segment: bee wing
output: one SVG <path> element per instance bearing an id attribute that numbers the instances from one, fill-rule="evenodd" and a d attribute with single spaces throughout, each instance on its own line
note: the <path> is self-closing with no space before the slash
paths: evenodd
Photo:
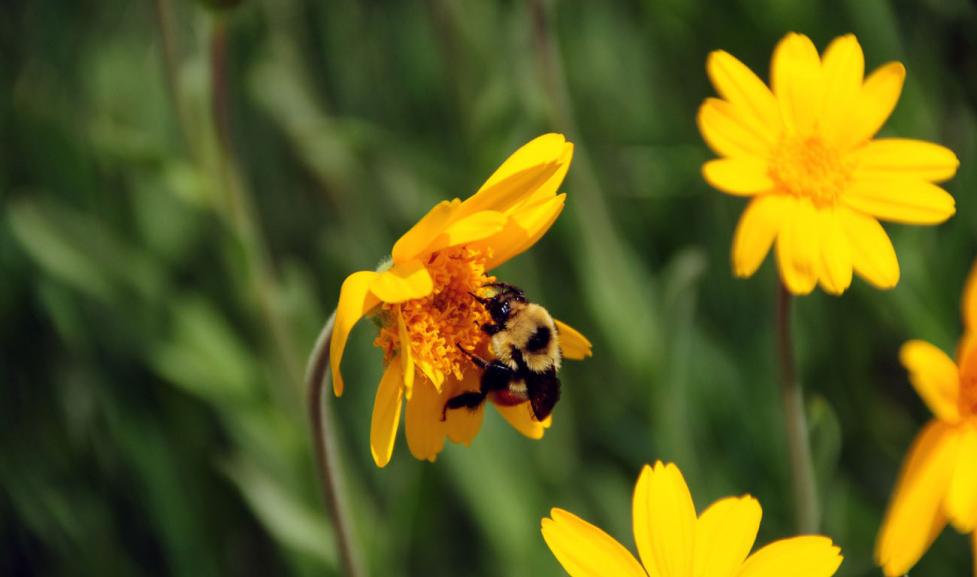
<path id="1" fill-rule="evenodd" d="M 527 392 L 535 418 L 541 422 L 549 416 L 560 397 L 560 382 L 556 374 L 555 367 L 551 369 L 541 373 L 534 373 L 530 372 L 525 380 L 527 387 Z"/>

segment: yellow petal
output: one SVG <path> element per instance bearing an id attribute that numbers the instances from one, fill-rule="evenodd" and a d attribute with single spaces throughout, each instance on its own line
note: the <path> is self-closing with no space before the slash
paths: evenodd
<path id="1" fill-rule="evenodd" d="M 433 280 L 422 262 L 418 260 L 413 260 L 405 263 L 395 264 L 389 270 L 379 273 L 370 286 L 370 291 L 385 303 L 399 303 L 428 296 L 433 290 Z"/>
<path id="2" fill-rule="evenodd" d="M 959 371 L 957 366 L 949 356 L 932 344 L 919 340 L 906 342 L 900 349 L 900 361 L 909 373 L 910 382 L 934 415 L 943 421 L 956 422 L 959 418 L 958 402 L 959 388 Z"/>
<path id="3" fill-rule="evenodd" d="M 498 211 L 484 210 L 459 217 L 446 228 L 430 245 L 429 250 L 435 251 L 450 247 L 460 246 L 474 243 L 489 238 L 503 230 L 508 220 L 507 216 L 503 213 Z"/>
<path id="4" fill-rule="evenodd" d="M 821 249 L 821 266 L 819 277 L 821 284 L 825 291 L 832 294 L 841 294 L 850 286 L 853 270 L 851 248 L 835 210 L 831 208 L 818 209 L 819 223 L 818 227 L 822 237 L 820 245 Z"/>
<path id="5" fill-rule="evenodd" d="M 822 109 L 823 84 L 820 58 L 816 48 L 807 36 L 791 32 L 781 40 L 776 47 L 772 58 L 771 71 L 773 91 L 779 103 L 785 124 L 788 130 L 797 135 L 809 135 Z"/>
<path id="6" fill-rule="evenodd" d="M 530 404 L 528 402 L 513 406 L 494 405 L 497 410 L 510 425 L 523 435 L 531 439 L 537 440 L 543 437 L 546 429 L 550 428 L 552 424 L 552 413 L 542 421 L 537 421 L 534 416 L 531 409 Z"/>
<path id="7" fill-rule="evenodd" d="M 762 510 L 757 500 L 749 496 L 723 498 L 706 509 L 698 519 L 695 526 L 693 577 L 731 577 L 747 557 L 756 538 L 762 515 Z"/>
<path id="8" fill-rule="evenodd" d="M 402 374 L 402 380 L 407 398 L 411 399 L 416 370 L 411 343 L 400 307 L 398 305 L 396 314 L 398 326 L 398 336 L 400 347 L 399 355 Z"/>
<path id="9" fill-rule="evenodd" d="M 395 243 L 391 255 L 394 263 L 405 263 L 424 252 L 431 243 L 452 221 L 461 205 L 461 201 L 457 198 L 450 201 L 443 201 L 437 204 L 417 223 Z"/>
<path id="10" fill-rule="evenodd" d="M 330 363 L 332 371 L 334 395 L 338 396 L 342 395 L 344 388 L 344 382 L 341 375 L 340 366 L 347 339 L 352 328 L 365 313 L 378 304 L 376 297 L 369 293 L 369 288 L 378 274 L 371 271 L 361 271 L 352 274 L 346 278 L 341 288 L 335 316 L 333 332 L 330 343 Z"/>
<path id="11" fill-rule="evenodd" d="M 822 64 L 824 83 L 824 96 L 823 111 L 820 121 L 821 130 L 827 140 L 837 142 L 840 136 L 848 129 L 849 115 L 856 102 L 862 86 L 864 71 L 864 55 L 855 35 L 848 34 L 833 40 L 824 53 Z"/>
<path id="12" fill-rule="evenodd" d="M 729 102 L 750 128 L 754 132 L 766 143 L 771 144 L 777 140 L 782 129 L 781 117 L 776 100 L 767 86 L 747 66 L 725 51 L 713 51 L 707 59 L 707 73 L 713 85 L 722 98 Z"/>
<path id="13" fill-rule="evenodd" d="M 445 423 L 441 421 L 442 412 L 444 404 L 441 397 L 430 382 L 424 379 L 420 379 L 415 382 L 413 394 L 407 404 L 405 419 L 405 424 L 408 447 L 415 458 L 433 462 L 444 447 L 445 432 Z"/>
<path id="14" fill-rule="evenodd" d="M 839 547 L 835 546 L 829 538 L 821 536 L 803 536 L 775 541 L 762 548 L 748 558 L 739 571 L 736 577 L 829 577 L 835 574 L 843 559 Z"/>
<path id="15" fill-rule="evenodd" d="M 896 286 L 900 275 L 898 261 L 890 239 L 876 219 L 856 211 L 841 207 L 836 210 L 852 248 L 853 265 L 855 272 L 877 287 L 883 289 L 890 289 Z"/>
<path id="16" fill-rule="evenodd" d="M 954 152 L 947 148 L 937 144 L 919 140 L 895 138 L 871 140 L 847 156 L 855 165 L 854 178 L 874 180 L 889 178 L 941 182 L 953 178 L 959 165 L 959 161 Z"/>
<path id="17" fill-rule="evenodd" d="M 484 403 L 474 410 L 462 409 L 451 410 L 446 413 L 447 417 L 445 424 L 448 437 L 453 443 L 461 443 L 469 446 L 479 431 L 484 417 Z M 475 371 L 464 372 L 464 379 L 460 383 L 450 378 L 446 384 L 446 394 L 442 396 L 447 399 L 466 391 L 478 391 L 480 387 L 480 373 Z"/>
<path id="18" fill-rule="evenodd" d="M 859 180 L 849 186 L 843 197 L 845 204 L 859 211 L 883 220 L 908 224 L 937 224 L 943 222 L 955 213 L 955 201 L 951 195 L 938 186 L 924 181 L 908 180 L 904 181 L 884 180 Z"/>
<path id="19" fill-rule="evenodd" d="M 402 409 L 403 395 L 401 357 L 396 357 L 386 368 L 377 390 L 372 414 L 370 438 L 372 455 L 377 467 L 384 467 L 390 460 L 394 447 Z"/>
<path id="20" fill-rule="evenodd" d="M 577 330 L 559 320 L 555 320 L 555 323 L 559 337 L 560 346 L 563 358 L 573 360 L 582 360 L 592 356 L 592 346 L 590 341 Z"/>
<path id="21" fill-rule="evenodd" d="M 874 136 L 890 116 L 898 101 L 905 78 L 905 67 L 896 61 L 882 66 L 869 75 L 862 87 L 856 104 L 849 115 L 848 129 L 840 137 L 839 144 L 843 147 L 856 147 Z"/>
<path id="22" fill-rule="evenodd" d="M 629 551 L 602 530 L 565 510 L 554 508 L 551 512 L 551 518 L 542 518 L 541 529 L 544 540 L 565 571 L 572 577 L 648 577 Z"/>
<path id="23" fill-rule="evenodd" d="M 565 140 L 563 134 L 549 133 L 536 138 L 515 151 L 489 178 L 475 194 L 463 203 L 462 214 L 471 214 L 478 211 L 491 210 L 503 212 L 537 195 L 554 195 L 560 185 L 572 159 L 573 145 Z"/>
<path id="24" fill-rule="evenodd" d="M 641 560 L 651 576 L 659 577 L 686 577 L 691 574 L 696 517 L 693 501 L 681 472 L 675 465 L 670 463 L 666 465 L 659 461 L 652 467 L 645 465 L 635 488 L 633 500 L 633 524 L 634 536 Z"/>
<path id="25" fill-rule="evenodd" d="M 765 161 L 754 158 L 730 158 L 724 159 L 712 160 L 704 164 L 702 170 L 704 179 L 714 188 L 733 195 L 748 196 L 773 190 L 774 184 L 768 175 L 768 167 Z"/>
<path id="26" fill-rule="evenodd" d="M 927 425 L 914 442 L 905 462 L 877 538 L 875 556 L 878 563 L 887 577 L 902 576 L 911 569 L 929 547 L 946 524 L 947 518 L 941 506 L 948 489 L 957 453 L 957 443 L 951 427 L 935 419 Z"/>
<path id="27" fill-rule="evenodd" d="M 720 156 L 738 158 L 766 158 L 770 153 L 773 143 L 773 138 L 766 135 L 766 131 L 751 117 L 728 102 L 714 98 L 707 98 L 700 107 L 697 117 L 697 124 L 702 135 L 708 146 Z"/>
<path id="28" fill-rule="evenodd" d="M 549 230 L 563 210 L 566 196 L 564 193 L 543 200 L 522 206 L 509 213 L 509 218 L 503 230 L 491 238 L 484 241 L 485 246 L 492 250 L 487 251 L 491 256 L 486 265 L 486 269 L 490 270 L 529 249 Z"/>
<path id="29" fill-rule="evenodd" d="M 792 208 L 786 213 L 786 220 L 781 229 L 777 239 L 777 257 L 780 276 L 785 287 L 793 294 L 802 295 L 810 293 L 816 284 L 818 279 L 820 252 L 819 232 L 817 228 L 817 212 L 808 198 L 792 199 Z"/>
<path id="30" fill-rule="evenodd" d="M 968 331 L 977 329 L 977 261 L 975 261 L 968 275 L 965 285 L 961 301 L 963 322 Z"/>
<path id="31" fill-rule="evenodd" d="M 962 533 L 968 533 L 977 529 L 977 425 L 968 422 L 960 428 L 958 433 L 959 441 L 959 451 L 954 469 L 946 502 L 947 513 L 955 528 Z"/>
<path id="32" fill-rule="evenodd" d="M 738 277 L 749 277 L 755 272 L 762 262 L 780 231 L 783 223 L 792 205 L 792 201 L 784 195 L 762 195 L 753 199 L 740 217 L 733 240 L 732 256 L 733 273 Z"/>

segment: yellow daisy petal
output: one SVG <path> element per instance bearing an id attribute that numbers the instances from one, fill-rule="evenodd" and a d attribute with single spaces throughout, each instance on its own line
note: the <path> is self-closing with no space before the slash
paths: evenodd
<path id="1" fill-rule="evenodd" d="M 452 221 L 461 205 L 461 201 L 457 198 L 449 201 L 442 201 L 436 205 L 419 221 L 395 243 L 391 255 L 394 263 L 402 264 L 407 262 L 424 252 L 430 244 Z"/>
<path id="2" fill-rule="evenodd" d="M 531 439 L 537 440 L 543 437 L 546 429 L 550 427 L 552 423 L 552 413 L 542 421 L 537 421 L 534 416 L 528 402 L 513 406 L 494 405 L 497 410 L 510 425 L 523 435 Z"/>
<path id="3" fill-rule="evenodd" d="M 773 137 L 767 136 L 764 130 L 757 128 L 759 125 L 729 102 L 714 98 L 709 98 L 700 106 L 697 118 L 697 123 L 703 137 L 712 150 L 721 156 L 736 158 L 764 158 L 769 155 L 774 142 Z"/>
<path id="4" fill-rule="evenodd" d="M 900 361 L 909 373 L 910 382 L 934 415 L 943 421 L 954 422 L 959 419 L 958 401 L 959 389 L 959 369 L 950 357 L 932 344 L 919 340 L 913 340 L 904 344 L 900 350 Z"/>
<path id="5" fill-rule="evenodd" d="M 395 264 L 388 270 L 379 273 L 370 286 L 370 291 L 383 302 L 394 304 L 424 297 L 430 294 L 433 290 L 433 281 L 422 261 L 414 260 L 405 263 Z"/>
<path id="6" fill-rule="evenodd" d="M 848 34 L 835 39 L 825 51 L 822 61 L 823 76 L 825 85 L 824 90 L 823 110 L 819 123 L 821 132 L 828 141 L 837 142 L 840 135 L 848 129 L 849 115 L 857 100 L 861 89 L 864 73 L 864 57 L 861 47 L 854 35 Z"/>
<path id="7" fill-rule="evenodd" d="M 399 305 L 396 312 L 399 340 L 401 347 L 399 353 L 402 376 L 402 382 L 408 399 L 411 398 L 416 373 L 413 355 L 410 344 L 411 342 L 407 332 L 405 322 Z"/>
<path id="8" fill-rule="evenodd" d="M 959 429 L 959 450 L 946 501 L 947 514 L 956 529 L 964 534 L 973 531 L 977 526 L 977 424 L 969 423 Z"/>
<path id="9" fill-rule="evenodd" d="M 782 195 L 762 195 L 753 199 L 740 217 L 734 236 L 731 256 L 734 274 L 738 277 L 749 277 L 757 270 L 780 232 L 783 223 L 793 204 L 791 199 Z"/>
<path id="10" fill-rule="evenodd" d="M 572 158 L 573 145 L 567 142 L 562 134 L 550 133 L 536 138 L 514 152 L 489 178 L 475 194 L 464 202 L 461 213 L 466 214 L 487 210 L 504 212 L 540 193 L 550 195 L 555 194 L 564 176 Z"/>
<path id="11" fill-rule="evenodd" d="M 378 304 L 376 297 L 369 293 L 369 288 L 377 277 L 377 273 L 370 271 L 361 271 L 352 274 L 346 278 L 341 288 L 335 315 L 333 332 L 330 343 L 330 362 L 332 373 L 334 394 L 338 397 L 342 395 L 344 388 L 344 382 L 341 375 L 340 366 L 347 339 L 353 327 L 365 313 Z"/>
<path id="12" fill-rule="evenodd" d="M 969 331 L 973 330 L 977 330 L 977 262 L 976 260 L 968 275 L 961 300 L 962 316 L 965 328 Z"/>
<path id="13" fill-rule="evenodd" d="M 957 440 L 950 426 L 935 420 L 927 425 L 914 442 L 902 470 L 877 539 L 875 557 L 887 577 L 895 577 L 906 574 L 916 563 L 946 525 L 947 517 L 941 506 L 948 489 L 957 453 Z"/>
<path id="14" fill-rule="evenodd" d="M 475 243 L 493 236 L 502 230 L 506 224 L 508 219 L 504 213 L 491 210 L 483 210 L 458 217 L 449 225 L 438 236 L 431 244 L 428 250 L 433 252 L 441 249 Z"/>
<path id="15" fill-rule="evenodd" d="M 691 573 L 696 519 L 696 514 L 692 498 L 681 472 L 674 464 L 657 462 L 653 468 L 646 465 L 642 471 L 634 491 L 633 504 L 633 524 L 634 536 L 641 560 L 651 576 L 659 577 L 685 577 Z"/>
<path id="16" fill-rule="evenodd" d="M 850 286 L 853 271 L 851 247 L 834 209 L 826 208 L 817 211 L 819 219 L 819 228 L 822 235 L 820 261 L 821 266 L 819 274 L 821 285 L 827 293 L 838 295 L 842 293 Z"/>
<path id="17" fill-rule="evenodd" d="M 765 143 L 773 144 L 781 133 L 781 117 L 777 103 L 768 87 L 746 66 L 732 55 L 724 51 L 714 51 L 708 56 L 706 66 L 708 75 L 717 92 L 730 104 L 735 116 L 739 116 L 751 130 Z"/>
<path id="18" fill-rule="evenodd" d="M 403 395 L 401 357 L 394 359 L 386 368 L 376 393 L 371 424 L 370 440 L 373 459 L 378 467 L 384 467 L 390 460 L 394 447 L 402 409 Z"/>
<path id="19" fill-rule="evenodd" d="M 897 138 L 885 138 L 870 141 L 851 153 L 848 157 L 856 166 L 852 176 L 857 180 L 905 179 L 919 181 L 942 182 L 954 177 L 960 162 L 954 152 L 944 146 L 920 140 Z"/>
<path id="20" fill-rule="evenodd" d="M 566 195 L 560 194 L 539 202 L 521 207 L 511 212 L 505 228 L 494 237 L 486 240 L 485 244 L 491 247 L 491 257 L 486 264 L 486 268 L 490 270 L 517 256 L 534 245 L 549 229 L 563 211 Z"/>
<path id="21" fill-rule="evenodd" d="M 733 195 L 748 196 L 771 191 L 775 185 L 768 175 L 768 166 L 765 161 L 755 158 L 728 158 L 709 161 L 703 165 L 703 177 L 714 188 Z"/>
<path id="22" fill-rule="evenodd" d="M 435 461 L 444 446 L 445 432 L 445 424 L 441 419 L 444 402 L 432 384 L 426 380 L 422 379 L 415 382 L 413 394 L 406 407 L 405 426 L 408 446 L 413 456 L 420 460 Z"/>
<path id="23" fill-rule="evenodd" d="M 599 528 L 562 509 L 554 508 L 551 512 L 551 518 L 543 518 L 541 525 L 542 535 L 549 548 L 568 574 L 572 577 L 647 577 L 645 572 L 627 549 Z"/>
<path id="24" fill-rule="evenodd" d="M 836 211 L 851 245 L 854 271 L 877 287 L 883 289 L 893 288 L 898 282 L 900 275 L 898 261 L 890 239 L 876 219 L 852 210 L 841 207 Z"/>
<path id="25" fill-rule="evenodd" d="M 883 220 L 908 224 L 937 224 L 943 222 L 955 213 L 955 202 L 952 196 L 940 187 L 929 182 L 909 180 L 861 180 L 855 182 L 847 189 L 843 199 L 847 205 L 859 211 Z"/>
<path id="26" fill-rule="evenodd" d="M 843 560 L 838 547 L 833 544 L 829 538 L 821 536 L 803 536 L 776 541 L 762 548 L 748 558 L 739 571 L 736 577 L 783 577 L 788 575 L 792 577 L 829 577 L 835 573 Z"/>
<path id="27" fill-rule="evenodd" d="M 693 577 L 731 577 L 747 557 L 756 538 L 762 515 L 762 510 L 757 500 L 749 496 L 723 498 L 706 509 L 696 522 L 694 544 Z"/>
<path id="28" fill-rule="evenodd" d="M 793 205 L 786 215 L 786 221 L 783 225 L 778 236 L 776 250 L 780 275 L 785 287 L 793 294 L 801 295 L 811 293 L 818 280 L 818 264 L 820 256 L 820 247 L 816 211 L 809 199 L 793 199 Z"/>
<path id="29" fill-rule="evenodd" d="M 841 135 L 839 144 L 843 147 L 854 147 L 873 137 L 892 113 L 900 96 L 906 73 L 904 66 L 897 62 L 891 62 L 880 67 L 868 77 L 862 87 L 856 104 L 849 117 L 848 129 Z"/>
<path id="30" fill-rule="evenodd" d="M 590 341 L 581 333 L 572 327 L 561 321 L 554 319 L 559 337 L 560 346 L 563 358 L 573 360 L 582 360 L 592 356 L 592 346 Z"/>
<path id="31" fill-rule="evenodd" d="M 817 49 L 807 36 L 791 32 L 780 41 L 774 51 L 771 67 L 771 84 L 782 112 L 785 125 L 792 134 L 806 135 L 810 133 L 821 111 L 823 88 L 821 64 Z"/>
<path id="32" fill-rule="evenodd" d="M 460 409 L 447 411 L 445 425 L 448 438 L 455 443 L 462 443 L 469 447 L 480 429 L 484 416 L 484 403 L 474 410 Z M 449 399 L 466 391 L 478 391 L 480 387 L 480 373 L 473 371 L 467 371 L 464 376 L 464 380 L 460 382 L 450 380 L 446 389 L 448 393 L 445 397 Z"/>

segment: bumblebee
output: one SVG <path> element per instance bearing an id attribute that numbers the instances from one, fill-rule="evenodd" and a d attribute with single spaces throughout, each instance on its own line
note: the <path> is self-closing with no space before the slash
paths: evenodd
<path id="1" fill-rule="evenodd" d="M 486 360 L 458 345 L 459 349 L 482 371 L 479 391 L 469 391 L 449 399 L 444 406 L 442 420 L 446 418 L 448 410 L 461 408 L 476 409 L 489 397 L 498 405 L 510 406 L 529 401 L 536 420 L 542 421 L 551 413 L 560 395 L 560 383 L 557 375 L 562 358 L 556 326 L 553 319 L 546 309 L 539 305 L 528 301 L 523 291 L 506 283 L 493 283 L 486 286 L 497 291 L 490 297 L 472 296 L 485 307 L 493 320 L 480 328 L 490 337 L 490 349 L 496 359 Z"/>

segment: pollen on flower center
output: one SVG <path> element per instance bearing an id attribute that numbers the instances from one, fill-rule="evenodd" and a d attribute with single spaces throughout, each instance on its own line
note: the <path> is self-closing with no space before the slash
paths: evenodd
<path id="1" fill-rule="evenodd" d="M 840 152 L 815 135 L 803 137 L 785 137 L 775 149 L 769 161 L 769 175 L 779 190 L 798 196 L 809 198 L 818 205 L 833 203 L 838 199 L 850 181 L 852 168 L 843 158 Z"/>
<path id="2" fill-rule="evenodd" d="M 977 373 L 971 370 L 963 370 L 960 375 L 959 406 L 960 415 L 977 417 Z"/>
<path id="3" fill-rule="evenodd" d="M 399 304 L 382 304 L 386 317 L 396 319 L 396 307 L 400 306 L 413 358 L 421 370 L 437 376 L 438 381 L 450 375 L 462 380 L 462 370 L 472 362 L 458 350 L 457 344 L 470 351 L 475 351 L 486 337 L 480 326 L 491 320 L 485 308 L 472 297 L 472 293 L 479 294 L 487 283 L 494 282 L 495 277 L 485 275 L 485 263 L 489 255 L 466 247 L 457 247 L 434 253 L 425 265 L 433 280 L 434 288 L 431 295 Z M 386 322 L 375 341 L 375 345 L 384 349 L 388 361 L 401 346 L 397 322 Z"/>

